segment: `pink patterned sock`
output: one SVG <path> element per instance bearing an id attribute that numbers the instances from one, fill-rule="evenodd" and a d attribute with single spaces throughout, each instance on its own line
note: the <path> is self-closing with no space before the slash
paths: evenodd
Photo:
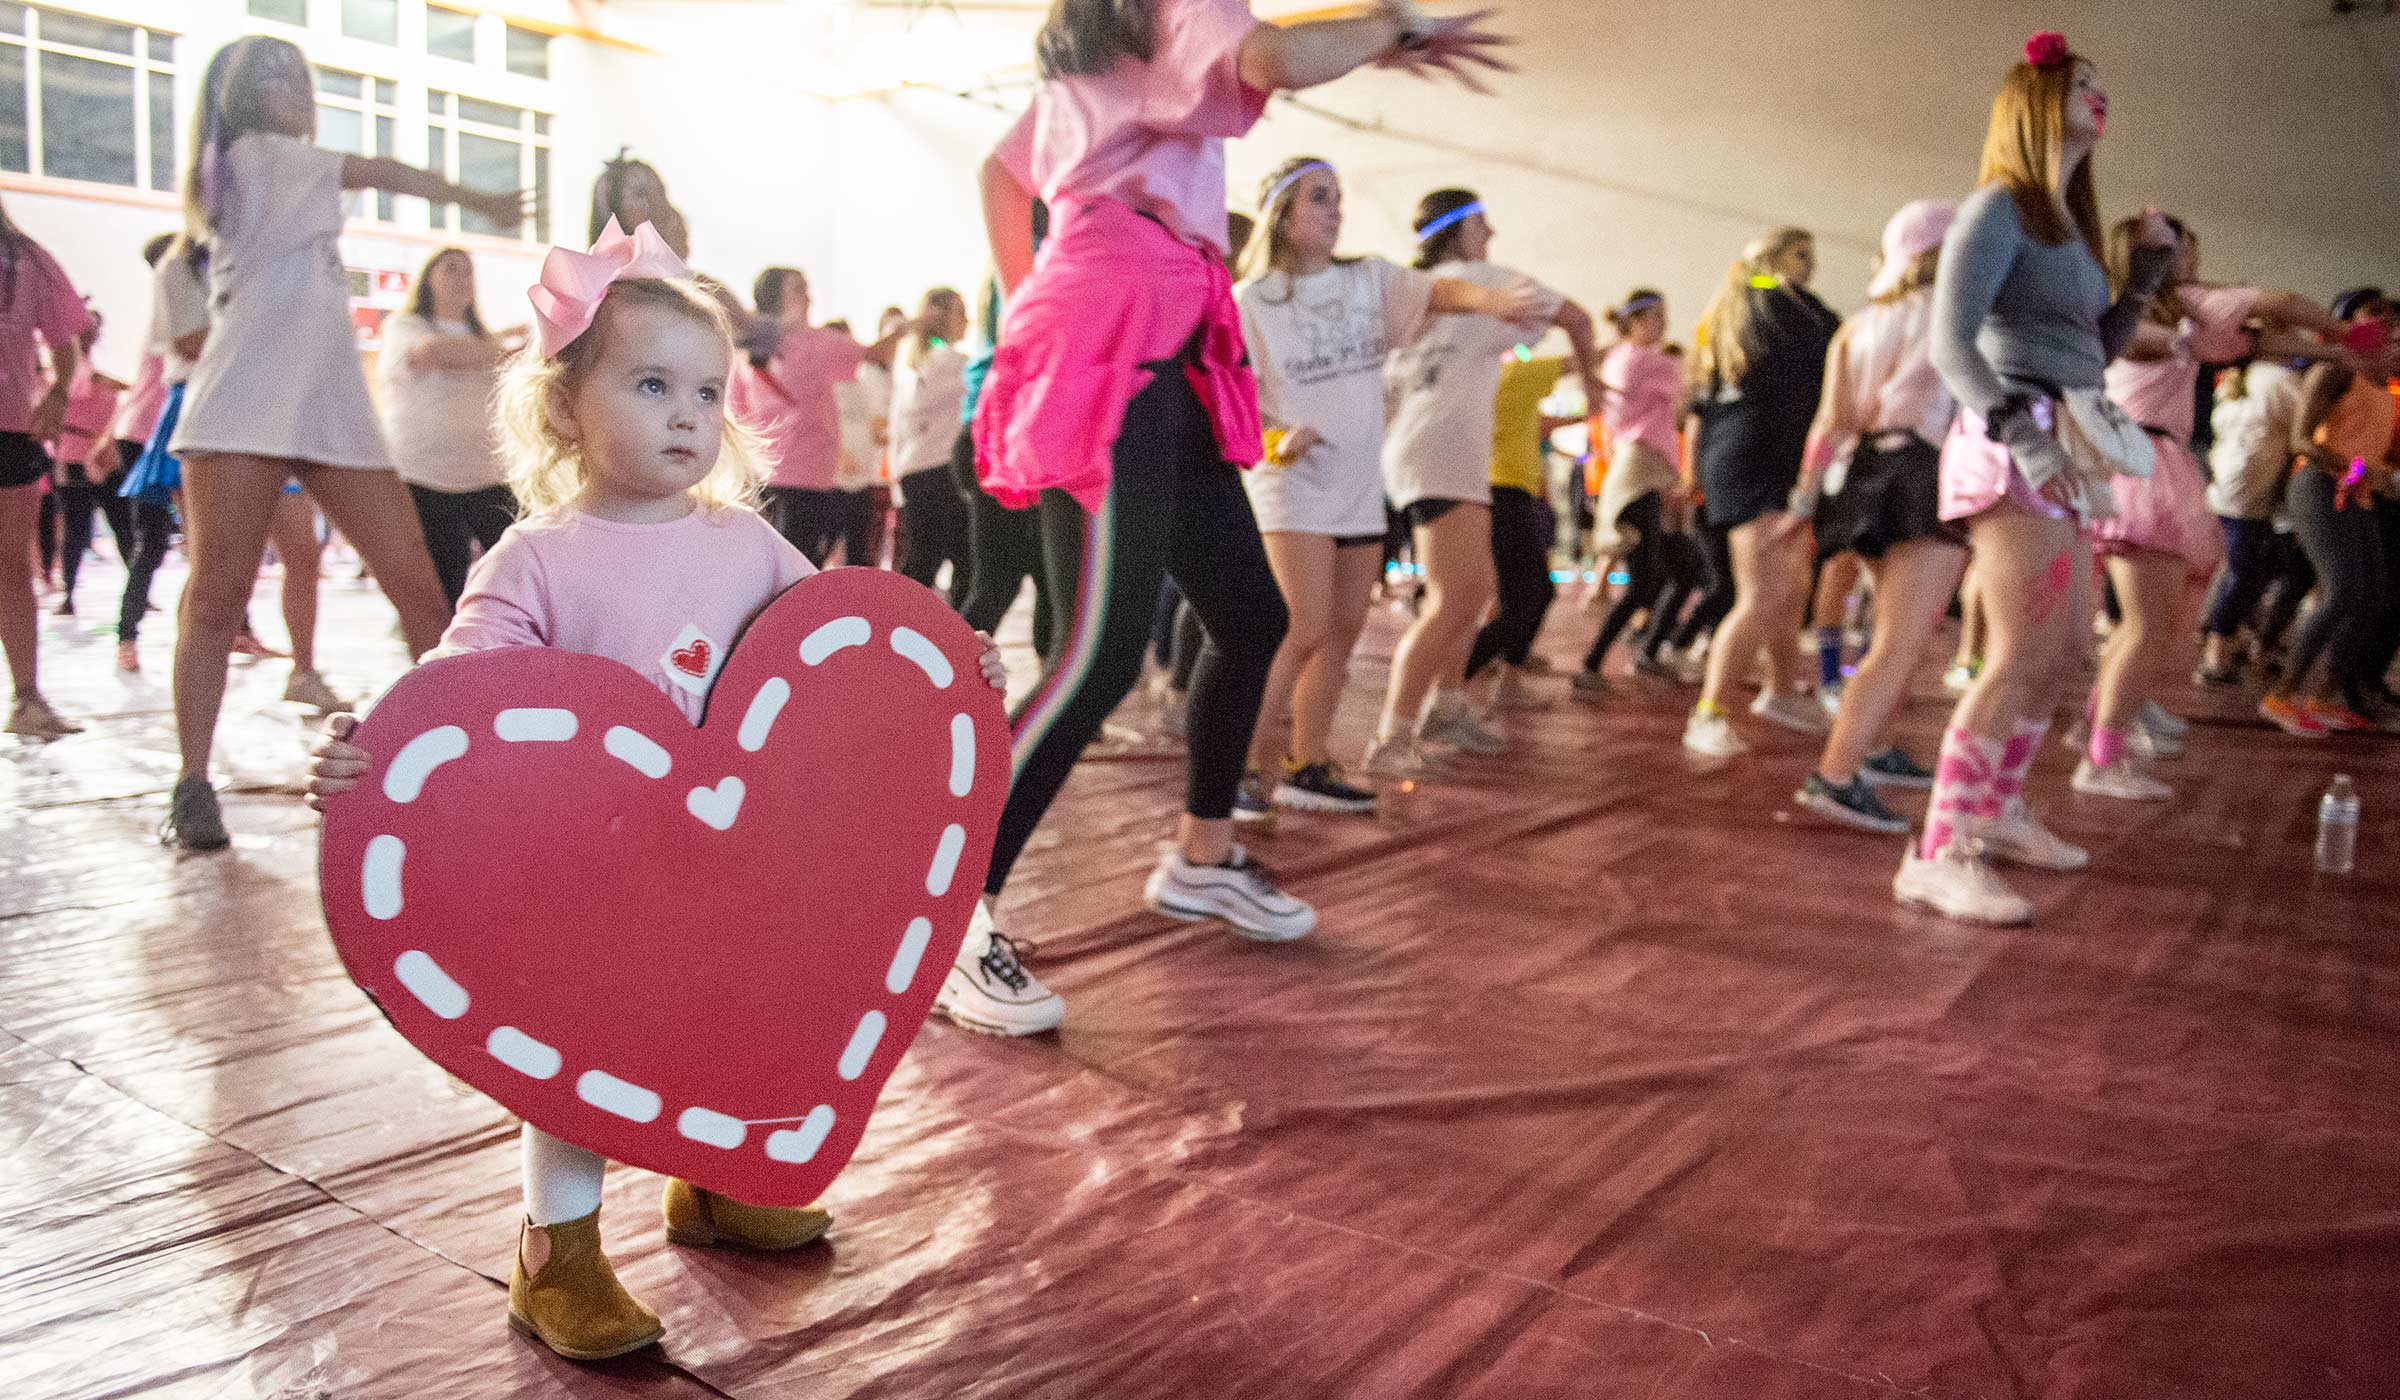
<path id="1" fill-rule="evenodd" d="M 2128 745 L 2129 731 L 2126 727 L 2095 724 L 2092 728 L 2088 750 L 2089 761 L 2096 768 L 2107 768 L 2123 757 Z"/>
<path id="2" fill-rule="evenodd" d="M 1969 834 L 1996 815 L 2000 804 L 1994 790 L 2004 770 L 2006 756 L 2014 742 L 1986 739 L 1958 726 L 1946 732 L 1938 760 L 1925 831 L 1919 849 L 1920 858 L 1932 859 L 1959 836 Z"/>
<path id="3" fill-rule="evenodd" d="M 2019 721 L 2003 752 L 2000 772 L 1994 784 L 1993 803 L 1995 816 L 2004 811 L 2008 803 L 2022 796 L 2025 779 L 2050 726 L 2049 720 Z"/>

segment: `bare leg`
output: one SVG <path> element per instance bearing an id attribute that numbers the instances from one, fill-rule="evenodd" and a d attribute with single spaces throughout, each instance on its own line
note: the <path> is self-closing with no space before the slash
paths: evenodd
<path id="1" fill-rule="evenodd" d="M 1293 701 L 1298 684 L 1320 651 L 1329 634 L 1336 546 L 1332 536 L 1275 530 L 1262 535 L 1267 555 L 1291 620 L 1272 664 L 1247 766 L 1257 772 L 1275 773 L 1286 753 L 1296 752 Z"/>
<path id="2" fill-rule="evenodd" d="M 2103 655 L 2095 691 L 2094 723 L 2120 731 L 2131 727 L 2143 703 L 2155 693 L 2180 638 L 2186 634 L 2186 563 L 2175 555 L 2146 549 L 2108 558 L 2107 567 L 2121 606 L 2122 618 Z"/>
<path id="3" fill-rule="evenodd" d="M 1843 690 L 1842 703 L 1817 770 L 1820 776 L 1837 785 L 1847 784 L 1879 741 L 1906 697 L 1908 686 L 1966 566 L 1967 551 L 1945 541 L 1927 538 L 1908 541 L 1890 549 L 1874 567 L 1874 630 L 1871 646 Z"/>
<path id="4" fill-rule="evenodd" d="M 310 466 L 302 471 L 303 486 L 342 535 L 350 541 L 396 610 L 410 656 L 420 656 L 437 645 L 451 615 L 424 541 L 421 524 L 404 485 L 393 472 Z"/>
<path id="5" fill-rule="evenodd" d="M 1727 700 L 1745 681 L 1749 667 L 1758 659 L 1762 642 L 1767 641 L 1767 686 L 1780 692 L 1799 688 L 1788 684 L 1793 667 L 1792 644 L 1804 606 L 1805 575 L 1801 552 L 1806 537 L 1800 534 L 1778 535 L 1778 526 L 1789 517 L 1775 511 L 1731 530 L 1730 541 L 1736 584 L 1736 603 L 1718 628 L 1708 654 L 1707 673 L 1699 704 L 1728 710 Z"/>
<path id="6" fill-rule="evenodd" d="M 195 454 L 184 459 L 182 500 L 190 574 L 181 599 L 172 678 L 183 776 L 205 778 L 222 703 L 229 654 L 257 577 L 276 500 L 295 465 L 288 460 L 240 454 Z"/>
<path id="7" fill-rule="evenodd" d="M 322 546 L 315 531 L 315 511 L 304 495 L 285 493 L 279 496 L 268 533 L 282 567 L 282 607 L 295 672 L 314 672 L 314 644 L 318 610 Z"/>
<path id="8" fill-rule="evenodd" d="M 1426 602 L 1401 641 L 1378 730 L 1380 738 L 1395 738 L 1414 731 L 1436 684 L 1463 684 L 1463 665 L 1474 634 L 1497 592 L 1491 551 L 1489 506 L 1461 503 L 1414 532 L 1415 549 L 1427 583 Z"/>
<path id="9" fill-rule="evenodd" d="M 35 564 L 31 553 L 39 511 L 40 490 L 39 483 L 0 491 L 0 557 L 10 561 L 0 567 L 0 645 L 4 645 L 16 701 L 39 698 L 37 653 L 39 632 L 38 611 L 33 584 Z"/>
<path id="10" fill-rule="evenodd" d="M 1327 761 L 1330 734 L 1346 682 L 1348 664 L 1372 603 L 1373 590 L 1383 571 L 1380 550 L 1373 546 L 1351 546 L 1335 551 L 1327 635 L 1301 676 L 1294 700 L 1292 758 L 1303 766 Z"/>

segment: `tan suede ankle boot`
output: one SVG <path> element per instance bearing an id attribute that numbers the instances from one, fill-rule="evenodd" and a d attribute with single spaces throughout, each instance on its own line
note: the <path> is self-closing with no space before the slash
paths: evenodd
<path id="1" fill-rule="evenodd" d="M 668 1180 L 663 1202 L 667 1238 L 678 1245 L 701 1247 L 723 1245 L 761 1251 L 783 1251 L 806 1245 L 820 1238 L 831 1225 L 830 1213 L 818 1207 L 783 1208 L 748 1205 L 694 1186 L 680 1179 Z"/>
<path id="2" fill-rule="evenodd" d="M 579 1219 L 546 1226 L 522 1223 L 509 1291 L 509 1318 L 512 1328 L 538 1340 L 562 1357 L 580 1361 L 595 1361 L 620 1356 L 660 1341 L 665 1331 L 659 1317 L 624 1290 L 601 1248 L 596 1211 Z M 540 1259 L 538 1267 L 528 1270 L 528 1249 Z"/>

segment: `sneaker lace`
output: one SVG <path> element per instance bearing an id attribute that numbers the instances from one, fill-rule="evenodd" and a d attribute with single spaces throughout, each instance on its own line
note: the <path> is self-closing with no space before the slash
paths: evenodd
<path id="1" fill-rule="evenodd" d="M 1237 849 L 1224 868 L 1242 877 L 1255 893 L 1266 894 L 1278 893 L 1278 889 L 1267 866 L 1250 855 L 1246 850 Z"/>
<path id="2" fill-rule="evenodd" d="M 979 965 L 986 977 L 1016 992 L 1026 991 L 1030 978 L 1022 962 L 1036 951 L 1036 945 L 1031 940 L 1017 940 L 995 930 L 990 935 L 989 946 L 979 960 Z"/>

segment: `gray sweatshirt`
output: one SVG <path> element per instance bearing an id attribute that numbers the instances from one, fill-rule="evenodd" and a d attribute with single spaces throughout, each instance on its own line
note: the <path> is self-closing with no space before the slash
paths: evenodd
<path id="1" fill-rule="evenodd" d="M 2135 253 L 2131 288 L 2112 305 L 2107 275 L 2079 238 L 2048 246 L 2029 235 L 2007 187 L 1987 184 L 1964 200 L 1943 245 L 1935 286 L 1930 356 L 1956 400 L 1987 419 L 2013 394 L 2103 386 L 2105 367 L 2134 335 L 2146 304 L 2172 265 L 2172 249 L 2141 250 Z"/>

